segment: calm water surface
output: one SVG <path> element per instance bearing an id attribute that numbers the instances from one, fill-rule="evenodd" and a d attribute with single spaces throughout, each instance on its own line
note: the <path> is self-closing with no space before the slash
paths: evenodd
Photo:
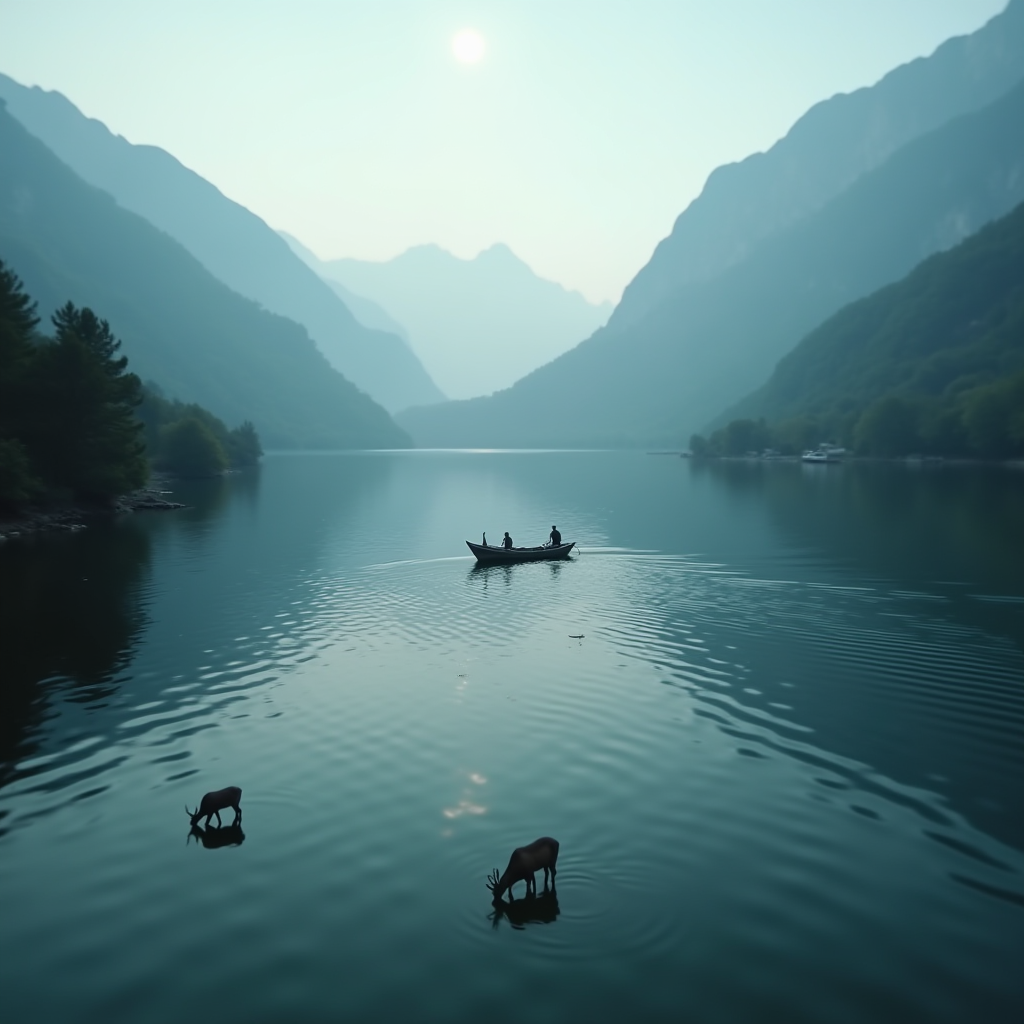
<path id="1" fill-rule="evenodd" d="M 426 453 L 269 456 L 258 474 L 177 486 L 192 508 L 0 547 L 0 1020 L 25 1021 L 337 1020 L 1012 1021 L 1024 1010 L 1024 473 L 896 466 L 698 465 L 639 453 Z M 556 894 L 495 914 L 483 881 L 514 847 L 548 833 L 562 842 Z M 572 562 L 475 569 L 462 541 L 509 530 L 518 543 L 542 542 L 553 522 L 583 550 Z M 190 839 L 183 805 L 231 783 L 243 787 L 244 831 Z"/>

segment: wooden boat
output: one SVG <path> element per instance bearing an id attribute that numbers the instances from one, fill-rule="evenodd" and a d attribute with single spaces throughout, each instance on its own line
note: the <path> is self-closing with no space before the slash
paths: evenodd
<path id="1" fill-rule="evenodd" d="M 566 559 L 576 542 L 565 543 L 555 546 L 515 547 L 508 549 L 497 546 L 477 544 L 467 541 L 465 542 L 480 564 L 510 564 L 514 563 Z"/>

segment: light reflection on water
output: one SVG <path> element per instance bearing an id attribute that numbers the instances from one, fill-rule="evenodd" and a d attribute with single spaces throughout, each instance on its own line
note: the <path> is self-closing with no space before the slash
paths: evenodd
<path id="1" fill-rule="evenodd" d="M 408 1019 L 803 1019 L 1013 1019 L 1021 1007 L 1020 956 L 1024 949 L 1024 699 L 1019 562 L 1020 479 L 956 469 L 925 476 L 853 465 L 810 477 L 795 467 L 691 467 L 681 461 L 615 453 L 410 453 L 270 457 L 259 474 L 178 488 L 196 507 L 0 550 L 6 687 L 0 753 L 0 975 L 4 1022 L 32 1018 L 166 1020 L 199 1005 L 227 1021 L 398 1014 Z M 524 904 L 517 917 L 493 913 L 483 879 L 515 846 L 546 833 L 560 839 L 557 907 Z M 553 521 L 583 549 L 571 562 L 477 569 L 461 541 L 509 529 L 520 543 L 542 540 Z M 244 844 L 190 841 L 181 806 L 229 783 L 243 786 Z"/>

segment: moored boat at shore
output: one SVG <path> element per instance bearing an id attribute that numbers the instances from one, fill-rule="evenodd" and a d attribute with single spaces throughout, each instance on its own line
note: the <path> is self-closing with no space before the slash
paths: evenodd
<path id="1" fill-rule="evenodd" d="M 846 449 L 828 443 L 824 443 L 816 449 L 805 451 L 801 457 L 803 462 L 812 463 L 833 463 L 840 462 L 846 453 Z"/>
<path id="2" fill-rule="evenodd" d="M 801 457 L 801 460 L 806 463 L 826 463 L 839 461 L 836 458 L 832 457 L 826 452 L 819 450 L 806 450 Z"/>
<path id="3" fill-rule="evenodd" d="M 465 542 L 480 564 L 509 564 L 513 563 L 567 559 L 576 542 L 570 542 L 557 545 L 545 545 L 533 547 L 515 547 L 508 549 L 497 546 L 476 544 L 468 541 Z"/>

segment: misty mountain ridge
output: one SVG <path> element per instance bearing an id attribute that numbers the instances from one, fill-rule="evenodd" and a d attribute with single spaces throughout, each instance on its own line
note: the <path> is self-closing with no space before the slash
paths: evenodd
<path id="1" fill-rule="evenodd" d="M 339 281 L 323 278 L 326 284 L 339 296 L 356 319 L 366 327 L 395 334 L 408 344 L 408 330 L 378 304 L 354 293 L 342 285 Z M 277 233 L 300 259 L 316 272 L 320 261 L 316 254 L 301 243 L 297 238 L 286 231 L 278 229 Z"/>
<path id="2" fill-rule="evenodd" d="M 0 257 L 23 281 L 27 292 L 37 301 L 43 322 L 66 301 L 95 310 L 121 339 L 130 370 L 176 399 L 200 404 L 229 424 L 251 419 L 267 447 L 352 448 L 407 447 L 410 441 L 383 409 L 331 367 L 300 324 L 264 310 L 214 277 L 178 242 L 140 216 L 123 208 L 107 192 L 86 183 L 6 111 L 0 100 Z"/>
<path id="3" fill-rule="evenodd" d="M 900 147 L 960 115 L 981 109 L 1009 90 L 1024 74 L 1024 0 L 1011 0 L 1005 9 L 975 33 L 945 41 L 931 55 L 894 68 L 875 84 L 816 103 L 771 149 L 713 170 L 698 198 L 678 217 L 669 236 L 658 245 L 650 260 L 628 286 L 610 321 L 618 327 L 635 322 L 681 285 L 709 280 L 748 257 L 761 242 L 824 206 L 863 174 L 879 166 Z"/>
<path id="4" fill-rule="evenodd" d="M 110 132 L 101 122 L 86 117 L 63 94 L 25 87 L 0 74 L 0 95 L 13 115 L 85 181 L 110 193 L 121 206 L 143 217 L 187 248 L 214 276 L 245 297 L 304 326 L 333 366 L 391 411 L 444 398 L 405 341 L 392 333 L 366 328 L 351 314 L 339 295 L 306 266 L 267 224 L 160 148 L 134 145 Z"/>
<path id="5" fill-rule="evenodd" d="M 564 356 L 492 398 L 408 411 L 399 418 L 421 446 L 603 446 L 677 444 L 766 380 L 776 362 L 808 332 L 844 305 L 902 277 L 931 253 L 952 246 L 1024 199 L 1024 84 L 979 112 L 960 117 L 908 144 L 815 213 L 761 243 L 747 259 L 709 280 L 681 286 L 638 320 L 624 324 L 614 316 L 608 326 Z"/>
<path id="6" fill-rule="evenodd" d="M 440 388 L 453 398 L 488 394 L 506 387 L 568 350 L 607 321 L 612 304 L 591 305 L 581 294 L 539 276 L 504 243 L 496 243 L 469 260 L 460 258 L 432 243 L 413 247 L 390 260 L 375 262 L 352 259 L 321 260 L 299 243 L 294 248 L 321 276 L 384 308 L 389 315 L 407 328 L 409 342 Z"/>

